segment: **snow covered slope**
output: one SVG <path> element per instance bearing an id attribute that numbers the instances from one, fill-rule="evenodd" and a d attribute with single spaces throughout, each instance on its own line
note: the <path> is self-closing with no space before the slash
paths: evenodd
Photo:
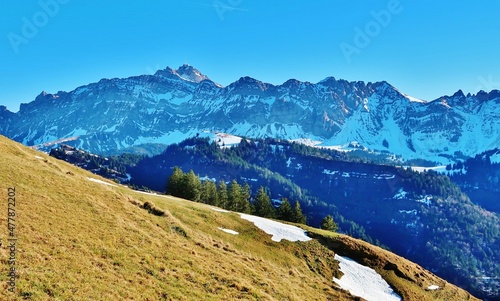
<path id="1" fill-rule="evenodd" d="M 353 295 L 361 297 L 369 301 L 378 301 L 382 300 L 387 301 L 398 301 L 402 299 L 396 294 L 385 280 L 374 270 L 368 267 L 362 265 L 347 257 L 340 256 L 336 254 L 334 258 L 340 262 L 340 270 L 345 274 L 339 279 L 334 278 L 333 281 L 339 285 L 344 289 L 348 290 Z"/>
<path id="2" fill-rule="evenodd" d="M 397 301 L 401 299 L 392 289 L 384 279 L 374 270 L 368 267 L 362 265 L 349 258 L 336 254 L 334 258 L 340 262 L 340 270 L 344 275 L 339 279 L 333 278 L 333 281 L 344 289 L 349 291 L 353 295 L 361 297 L 369 301 L 377 301 L 381 300 L 390 301 Z M 243 219 L 253 222 L 259 228 L 268 234 L 272 235 L 272 240 L 278 242 L 282 240 L 297 241 L 308 241 L 312 239 L 305 234 L 305 231 L 295 226 L 290 225 L 264 218 L 246 214 L 240 214 Z"/>

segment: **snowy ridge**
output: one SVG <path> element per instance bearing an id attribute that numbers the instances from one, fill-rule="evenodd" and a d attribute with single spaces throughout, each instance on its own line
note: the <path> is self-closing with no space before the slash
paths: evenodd
<path id="1" fill-rule="evenodd" d="M 245 76 L 226 87 L 219 86 L 192 66 L 184 65 L 175 70 L 170 68 L 158 71 L 153 75 L 144 75 L 120 79 L 103 79 L 98 82 L 77 88 L 71 92 L 41 93 L 32 103 L 22 104 L 19 112 L 0 111 L 0 134 L 28 145 L 36 145 L 60 139 L 78 136 L 73 145 L 95 153 L 101 153 L 149 143 L 173 144 L 206 131 L 248 138 L 263 138 L 270 137 L 295 141 L 309 145 L 345 150 L 364 149 L 379 152 L 385 151 L 406 159 L 424 159 L 445 165 L 451 161 L 445 157 L 453 157 L 456 152 L 471 156 L 500 146 L 499 130 L 500 126 L 500 93 L 495 90 L 489 93 L 481 92 L 476 95 L 465 95 L 460 92 L 428 102 L 403 94 L 386 82 L 371 83 L 349 82 L 331 77 L 317 83 L 289 80 L 281 85 L 273 85 Z M 225 147 L 237 142 L 229 137 Z"/>

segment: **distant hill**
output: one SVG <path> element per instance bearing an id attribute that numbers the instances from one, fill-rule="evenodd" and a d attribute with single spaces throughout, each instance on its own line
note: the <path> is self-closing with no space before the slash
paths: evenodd
<path id="1" fill-rule="evenodd" d="M 306 227 L 312 240 L 302 242 L 272 241 L 270 236 L 236 213 L 217 211 L 208 206 L 167 196 L 140 193 L 4 138 L 0 136 L 0 181 L 4 191 L 12 191 L 15 198 L 15 225 L 16 251 L 12 254 L 7 243 L 7 234 L 3 231 L 0 251 L 4 262 L 10 255 L 15 257 L 15 293 L 9 292 L 7 268 L 14 265 L 4 265 L 0 278 L 2 285 L 0 300 L 232 300 L 360 300 L 339 287 L 332 279 L 349 274 L 334 257 L 338 255 L 346 256 L 374 269 L 403 300 L 478 300 L 465 291 L 447 282 L 419 266 L 389 252 L 346 236 Z M 2 214 L 1 223 L 7 225 L 7 214 Z"/>

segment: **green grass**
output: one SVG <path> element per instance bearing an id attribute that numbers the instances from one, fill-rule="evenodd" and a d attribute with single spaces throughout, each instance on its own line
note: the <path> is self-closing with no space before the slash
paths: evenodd
<path id="1" fill-rule="evenodd" d="M 271 300 L 357 300 L 333 284 L 332 277 L 339 274 L 337 261 L 333 260 L 336 239 L 343 237 L 312 228 L 307 230 L 315 233 L 320 239 L 307 242 L 272 242 L 269 236 L 235 213 L 216 212 L 208 206 L 171 197 L 145 195 L 121 186 L 109 186 L 89 181 L 87 177 L 98 177 L 68 164 L 32 150 L 0 136 L 0 199 L 5 212 L 0 214 L 2 246 L 0 250 L 1 267 L 0 276 L 0 300 Z M 7 291 L 8 250 L 6 242 L 7 234 L 7 187 L 16 187 L 17 215 L 17 288 L 15 294 Z M 447 283 L 442 295 L 436 295 L 423 289 L 428 282 L 414 283 L 389 272 L 382 275 L 399 291 L 414 290 L 405 300 L 430 300 L 440 296 L 456 300 L 468 294 Z M 380 253 L 400 265 L 413 267 L 407 273 L 415 272 L 414 264 L 392 254 L 359 241 L 344 237 L 352 248 L 373 249 L 376 256 Z M 220 231 L 218 227 L 236 230 L 240 235 L 233 235 Z M 440 285 L 445 282 L 435 277 L 431 280 L 441 282 L 431 283 Z"/>

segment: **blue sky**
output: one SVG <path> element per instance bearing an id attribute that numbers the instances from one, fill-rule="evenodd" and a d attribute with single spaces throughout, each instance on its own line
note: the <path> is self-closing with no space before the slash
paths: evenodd
<path id="1" fill-rule="evenodd" d="M 465 93 L 485 90 L 500 89 L 500 1 L 476 1 L 388 0 L 366 1 L 353 0 L 339 1 L 326 0 L 308 1 L 217 0 L 173 1 L 169 0 L 137 2 L 113 1 L 42 0 L 22 3 L 9 0 L 3 2 L 0 17 L 0 66 L 1 86 L 0 105 L 6 105 L 11 111 L 17 111 L 20 103 L 31 101 L 43 90 L 53 93 L 61 90 L 68 91 L 103 78 L 124 77 L 150 73 L 168 66 L 176 68 L 184 63 L 189 63 L 218 83 L 226 85 L 243 76 L 250 76 L 275 85 L 292 78 L 316 83 L 328 76 L 354 81 L 387 81 L 406 94 L 428 100 L 452 94 L 461 88 Z"/>

